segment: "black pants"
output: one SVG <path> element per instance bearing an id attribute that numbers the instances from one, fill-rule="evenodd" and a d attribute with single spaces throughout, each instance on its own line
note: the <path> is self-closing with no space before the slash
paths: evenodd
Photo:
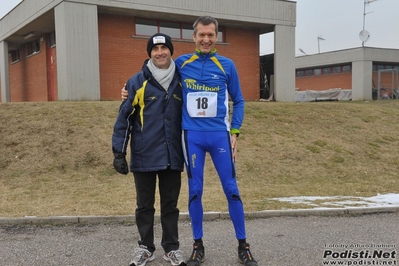
<path id="1" fill-rule="evenodd" d="M 151 252 L 155 251 L 154 238 L 154 216 L 155 210 L 154 206 L 155 200 L 156 183 L 157 175 L 159 180 L 159 186 L 161 213 L 162 237 L 161 244 L 165 252 L 179 249 L 178 232 L 178 224 L 179 210 L 177 206 L 181 185 L 181 171 L 167 170 L 152 172 L 133 172 L 134 176 L 137 196 L 136 201 L 137 207 L 135 212 L 136 222 L 140 236 L 139 245 L 145 245 Z"/>

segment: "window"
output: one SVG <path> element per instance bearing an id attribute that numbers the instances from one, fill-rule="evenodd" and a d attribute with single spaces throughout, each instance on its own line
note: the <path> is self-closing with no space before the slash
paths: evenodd
<path id="1" fill-rule="evenodd" d="M 297 72 L 296 70 L 296 75 L 297 77 L 301 77 L 304 76 L 304 71 L 300 70 L 298 70 Z"/>
<path id="2" fill-rule="evenodd" d="M 301 70 L 297 70 L 296 73 L 296 77 L 311 76 L 315 75 L 313 76 L 327 75 L 335 73 L 341 73 L 347 72 L 345 73 L 351 72 L 351 65 L 345 65 L 343 66 L 335 66 L 320 68 L 309 69 Z"/>
<path id="3" fill-rule="evenodd" d="M 49 47 L 54 47 L 56 46 L 55 33 L 56 32 L 51 32 L 48 37 L 48 43 Z"/>
<path id="4" fill-rule="evenodd" d="M 374 72 L 381 70 L 385 70 L 383 69 L 390 70 L 399 71 L 399 65 L 393 64 L 387 64 L 385 65 L 381 63 L 376 63 L 378 64 L 373 64 L 372 68 Z"/>
<path id="5" fill-rule="evenodd" d="M 12 50 L 11 53 L 11 59 L 12 63 L 20 61 L 20 54 L 19 50 Z"/>
<path id="6" fill-rule="evenodd" d="M 40 43 L 39 39 L 32 41 L 28 43 L 27 44 L 27 53 L 28 57 L 30 55 L 32 55 L 40 52 Z"/>
<path id="7" fill-rule="evenodd" d="M 192 24 L 175 22 L 160 21 L 156 20 L 141 19 L 137 18 L 136 21 L 136 35 L 141 36 L 151 36 L 156 33 L 161 32 L 166 34 L 175 39 L 183 39 L 190 40 L 192 39 L 193 29 Z M 224 36 L 223 29 L 221 32 L 219 26 L 218 39 L 219 43 L 224 41 Z"/>
<path id="8" fill-rule="evenodd" d="M 350 65 L 346 65 L 342 67 L 342 72 L 351 72 L 351 66 Z"/>
<path id="9" fill-rule="evenodd" d="M 179 23 L 167 22 L 159 22 L 159 32 L 161 32 L 168 35 L 172 38 L 176 38 L 180 39 L 181 37 L 180 31 L 180 27 Z"/>
<path id="10" fill-rule="evenodd" d="M 333 68 L 333 73 L 340 73 L 341 71 L 341 67 L 340 66 L 336 66 L 334 67 Z"/>
<path id="11" fill-rule="evenodd" d="M 156 33 L 159 32 L 158 29 L 157 21 L 145 20 L 140 19 L 136 19 L 136 35 L 146 35 L 151 36 Z"/>
<path id="12" fill-rule="evenodd" d="M 218 37 L 217 41 L 220 42 L 224 42 L 225 38 L 224 40 L 224 35 L 222 30 L 221 32 L 219 28 Z"/>
<path id="13" fill-rule="evenodd" d="M 323 69 L 323 74 L 330 74 L 331 72 L 331 68 L 327 67 L 326 67 L 324 68 Z"/>
<path id="14" fill-rule="evenodd" d="M 383 70 L 384 69 L 384 65 L 377 65 L 377 70 Z"/>
<path id="15" fill-rule="evenodd" d="M 192 39 L 193 29 L 192 25 L 184 24 L 182 24 L 182 39 Z"/>

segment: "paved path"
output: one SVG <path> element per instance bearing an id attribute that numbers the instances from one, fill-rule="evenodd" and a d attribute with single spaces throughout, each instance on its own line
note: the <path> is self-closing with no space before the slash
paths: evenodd
<path id="1" fill-rule="evenodd" d="M 399 212 L 394 212 L 336 216 L 279 216 L 250 218 L 246 221 L 248 240 L 252 246 L 252 251 L 260 266 L 264 265 L 275 266 L 298 266 L 331 265 L 325 263 L 334 262 L 338 265 L 338 261 L 346 263 L 341 265 L 399 265 L 396 255 L 399 250 Z M 128 265 L 132 252 L 136 245 L 138 238 L 137 230 L 134 224 L 78 224 L 62 226 L 46 225 L 8 225 L 0 224 L 0 266 L 11 266 L 28 265 L 32 266 L 61 265 L 100 265 L 105 266 Z M 236 259 L 236 242 L 231 222 L 227 218 L 204 222 L 205 235 L 204 239 L 207 259 L 202 266 L 223 266 L 240 265 Z M 180 222 L 180 234 L 181 248 L 187 257 L 190 253 L 192 242 L 190 225 L 186 218 Z M 162 252 L 159 245 L 161 232 L 160 225 L 156 224 L 156 259 L 146 266 L 171 265 L 162 260 Z M 323 263 L 323 254 L 330 254 Z M 339 257 L 348 257 L 350 253 L 351 259 L 339 259 Z M 366 259 L 360 259 L 366 255 Z"/>

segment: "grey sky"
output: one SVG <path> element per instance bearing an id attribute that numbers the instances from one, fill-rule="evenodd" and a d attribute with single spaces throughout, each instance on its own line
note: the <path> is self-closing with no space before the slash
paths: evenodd
<path id="1" fill-rule="evenodd" d="M 308 54 L 314 54 L 318 53 L 318 43 L 320 43 L 320 53 L 351 48 L 362 46 L 362 42 L 358 36 L 363 27 L 364 0 L 296 0 L 297 4 L 296 47 L 295 53 L 297 56 L 304 55 L 299 51 L 299 47 Z M 399 0 L 377 0 L 366 5 L 365 28 L 370 34 L 370 38 L 364 45 L 370 47 L 390 48 L 399 49 L 399 23 L 398 19 L 399 11 Z M 273 53 L 273 34 L 261 35 L 260 46 L 260 55 Z M 319 36 L 326 40 L 317 41 Z"/>
<path id="2" fill-rule="evenodd" d="M 0 0 L 0 18 L 1 18 L 5 15 L 13 8 L 19 3 L 23 0 Z"/>
<path id="3" fill-rule="evenodd" d="M 296 48 L 294 53 L 298 56 L 303 55 L 299 50 L 300 47 L 306 54 L 317 54 L 320 46 L 320 53 L 357 47 L 362 47 L 362 42 L 359 38 L 359 34 L 363 27 L 363 21 L 364 1 L 373 1 L 366 5 L 365 28 L 370 34 L 370 38 L 364 45 L 370 47 L 390 48 L 399 49 L 399 0 L 310 0 L 296 0 L 297 4 Z M 260 55 L 274 53 L 273 34 L 266 34 L 261 36 L 260 41 Z M 0 0 L 0 18 L 6 14 L 22 0 Z M 326 40 L 318 40 L 318 36 Z"/>

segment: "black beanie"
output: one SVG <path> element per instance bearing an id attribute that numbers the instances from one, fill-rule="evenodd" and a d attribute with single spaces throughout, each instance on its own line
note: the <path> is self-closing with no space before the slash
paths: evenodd
<path id="1" fill-rule="evenodd" d="M 172 56 L 174 51 L 172 42 L 170 36 L 167 35 L 162 33 L 157 33 L 150 37 L 149 41 L 148 39 L 147 48 L 147 52 L 150 58 L 151 56 L 151 51 L 154 46 L 159 44 L 163 44 L 168 47 L 171 53 Z"/>

